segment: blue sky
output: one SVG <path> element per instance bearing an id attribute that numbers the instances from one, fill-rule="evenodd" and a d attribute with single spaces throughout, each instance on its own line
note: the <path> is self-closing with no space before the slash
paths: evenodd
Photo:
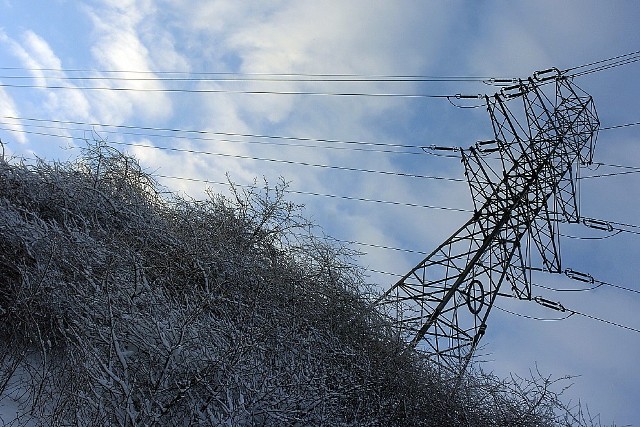
<path id="1" fill-rule="evenodd" d="M 0 136 L 8 153 L 27 157 L 74 158 L 81 139 L 93 130 L 109 141 L 223 153 L 228 156 L 193 154 L 127 146 L 149 171 L 164 175 L 225 182 L 225 172 L 242 185 L 264 176 L 273 183 L 282 175 L 295 191 L 461 209 L 473 207 L 466 183 L 252 160 L 239 157 L 266 158 L 377 171 L 464 178 L 459 160 L 432 156 L 414 148 L 266 139 L 206 134 L 207 140 L 193 138 L 193 133 L 130 131 L 147 135 L 131 135 L 109 125 L 369 142 L 380 144 L 468 146 L 493 136 L 486 109 L 460 109 L 441 98 L 303 96 L 230 93 L 163 92 L 158 89 L 178 88 L 238 91 L 298 91 L 421 94 L 443 95 L 493 93 L 496 89 L 480 82 L 245 82 L 161 81 L 170 70 L 192 79 L 204 72 L 516 77 L 526 77 L 537 70 L 553 67 L 564 69 L 640 50 L 640 4 L 634 1 L 547 1 L 525 2 L 489 1 L 245 1 L 55 1 L 45 2 L 0 0 L 0 95 Z M 532 367 L 552 376 L 577 375 L 567 396 L 584 401 L 607 422 L 640 425 L 640 369 L 636 361 L 640 346 L 640 333 L 578 316 L 555 322 L 536 321 L 493 310 L 484 342 L 489 356 L 484 368 L 503 376 L 511 372 L 525 376 Z M 428 253 L 467 220 L 470 213 L 295 194 L 290 198 L 306 205 L 305 212 L 335 238 Z M 638 235 L 622 233 L 608 239 L 562 239 L 563 266 L 586 272 L 603 281 L 639 291 Z M 575 83 L 594 97 L 603 128 L 640 121 L 640 64 L 635 63 L 576 78 Z M 640 183 L 638 173 L 581 180 L 582 215 L 639 226 Z M 554 292 L 539 287 L 538 294 L 578 311 L 640 329 L 640 294 L 606 286 L 590 292 Z M 593 161 L 640 167 L 639 126 L 601 131 Z M 355 246 L 368 253 L 360 259 L 366 268 L 397 274 L 405 273 L 422 259 L 423 254 Z M 139 91 L 100 91 L 7 87 L 15 85 L 126 85 Z M 497 301 L 502 308 L 546 318 L 557 317 L 533 303 Z M 167 188 L 201 198 L 205 186 L 193 181 L 162 179 Z M 539 275 L 535 282 L 550 287 L 577 287 L 563 276 Z M 602 237 L 604 233 L 581 226 L 563 228 L 566 236 Z M 384 289 L 394 283 L 395 276 L 372 273 L 369 280 Z M 25 118 L 103 124 L 99 126 L 42 123 Z M 94 79 L 115 76 L 130 78 L 144 76 L 146 80 L 120 82 Z M 584 171 L 584 175 L 616 172 L 620 169 L 602 166 L 596 171 Z M 67 138 L 38 136 L 32 132 L 53 133 Z M 91 81 L 67 80 L 75 76 L 93 77 Z M 59 127 L 37 129 L 34 124 Z M 412 153 L 386 153 L 393 149 Z"/>

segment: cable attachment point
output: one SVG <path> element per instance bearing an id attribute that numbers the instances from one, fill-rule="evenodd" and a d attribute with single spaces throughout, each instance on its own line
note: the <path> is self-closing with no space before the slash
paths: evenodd
<path id="1" fill-rule="evenodd" d="M 487 80 L 483 80 L 483 83 L 489 85 L 499 86 L 503 86 L 512 85 L 518 83 L 518 79 L 514 78 L 507 79 L 505 78 L 491 78 Z"/>
<path id="2" fill-rule="evenodd" d="M 501 89 L 500 94 L 503 98 L 508 99 L 512 99 L 521 96 L 525 95 L 529 90 L 526 84 L 521 81 L 517 84 L 505 87 Z"/>
<path id="3" fill-rule="evenodd" d="M 548 69 L 537 71 L 533 73 L 533 77 L 537 82 L 542 82 L 559 78 L 561 74 L 560 70 L 554 67 Z"/>
<path id="4" fill-rule="evenodd" d="M 429 150 L 436 151 L 450 151 L 457 152 L 461 151 L 459 147 L 449 147 L 443 146 L 432 145 L 423 147 L 422 146 L 422 150 L 425 151 Z"/>
<path id="5" fill-rule="evenodd" d="M 583 225 L 592 228 L 604 231 L 611 232 L 614 230 L 613 226 L 608 222 L 603 220 L 599 220 L 590 218 L 583 218 Z"/>
<path id="6" fill-rule="evenodd" d="M 564 271 L 565 275 L 571 279 L 591 284 L 595 284 L 595 279 L 589 274 L 576 271 L 569 268 Z"/>
<path id="7" fill-rule="evenodd" d="M 562 312 L 565 312 L 566 310 L 564 306 L 561 303 L 545 299 L 545 298 L 540 297 L 536 297 L 535 296 L 534 301 L 543 306 L 550 309 Z"/>
<path id="8" fill-rule="evenodd" d="M 468 95 L 456 94 L 455 97 L 457 99 L 483 99 L 484 97 L 485 96 L 481 94 L 473 95 Z"/>
<path id="9" fill-rule="evenodd" d="M 473 95 L 465 95 L 458 93 L 459 94 L 447 96 L 446 98 L 451 104 L 457 108 L 461 108 L 468 109 L 473 108 L 477 108 L 487 105 L 483 103 L 482 104 L 466 106 L 462 105 L 458 105 L 458 104 L 452 101 L 456 99 L 459 100 L 481 100 L 485 99 L 485 95 L 481 94 Z"/>
<path id="10" fill-rule="evenodd" d="M 500 151 L 503 145 L 501 141 L 497 140 L 486 140 L 482 141 L 477 141 L 475 145 L 477 150 L 481 153 L 490 153 Z"/>

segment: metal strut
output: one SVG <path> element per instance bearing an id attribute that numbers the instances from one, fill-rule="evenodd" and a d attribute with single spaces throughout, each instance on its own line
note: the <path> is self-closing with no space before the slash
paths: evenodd
<path id="1" fill-rule="evenodd" d="M 466 367 L 486 329 L 488 315 L 497 296 L 515 296 L 521 299 L 532 299 L 527 273 L 529 265 L 529 248 L 520 245 L 527 234 L 534 243 L 541 263 L 547 271 L 561 272 L 558 225 L 560 221 L 579 222 L 580 218 L 576 201 L 576 170 L 579 164 L 590 164 L 599 123 L 592 99 L 556 70 L 550 69 L 536 73 L 531 77 L 485 98 L 495 138 L 460 150 L 475 208 L 474 215 L 444 242 L 381 296 L 377 302 L 396 322 L 396 326 L 405 340 L 432 355 L 435 361 L 455 372 Z M 507 103 L 521 102 L 521 108 L 509 110 Z M 510 293 L 500 293 L 506 280 Z"/>

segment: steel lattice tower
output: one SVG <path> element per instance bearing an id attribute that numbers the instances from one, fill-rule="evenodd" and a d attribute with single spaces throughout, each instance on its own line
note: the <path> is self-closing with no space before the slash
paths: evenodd
<path id="1" fill-rule="evenodd" d="M 467 364 L 486 328 L 487 318 L 498 295 L 531 300 L 529 248 L 538 253 L 543 269 L 553 272 L 561 272 L 558 226 L 560 222 L 576 222 L 580 220 L 576 191 L 579 165 L 591 163 L 599 123 L 592 99 L 554 68 L 534 73 L 532 77 L 505 88 L 494 96 L 484 96 L 493 127 L 494 140 L 478 142 L 467 149 L 459 149 L 474 203 L 474 214 L 464 225 L 380 297 L 377 303 L 394 318 L 402 336 L 415 347 L 419 344 L 441 364 L 456 371 Z"/>

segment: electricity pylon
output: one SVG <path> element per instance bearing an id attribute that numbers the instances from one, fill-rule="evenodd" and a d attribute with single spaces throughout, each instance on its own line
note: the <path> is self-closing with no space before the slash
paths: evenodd
<path id="1" fill-rule="evenodd" d="M 532 298 L 530 284 L 530 250 L 537 252 L 544 269 L 553 272 L 561 272 L 558 226 L 560 222 L 579 222 L 580 218 L 576 194 L 578 169 L 581 164 L 590 164 L 599 124 L 592 98 L 555 69 L 536 72 L 532 77 L 505 88 L 495 95 L 484 97 L 493 127 L 494 140 L 478 142 L 467 149 L 456 148 L 460 153 L 474 203 L 474 214 L 464 225 L 380 297 L 377 302 L 394 318 L 402 336 L 414 346 L 419 345 L 439 363 L 456 371 L 467 364 L 486 330 L 487 318 L 497 296 L 512 296 L 527 300 Z M 509 294 L 501 291 L 506 280 Z M 516 109 L 507 107 L 516 103 L 521 105 Z"/>

